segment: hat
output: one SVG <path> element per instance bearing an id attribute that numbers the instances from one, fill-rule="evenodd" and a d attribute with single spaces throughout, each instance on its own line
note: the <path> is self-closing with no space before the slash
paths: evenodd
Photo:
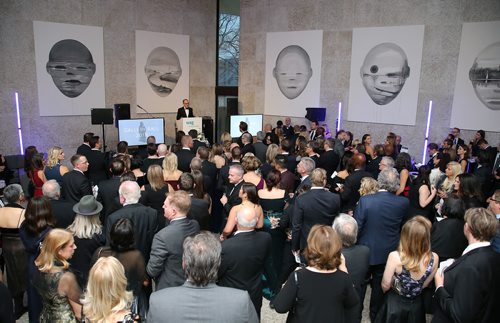
<path id="1" fill-rule="evenodd" d="M 103 205 L 100 202 L 96 201 L 95 197 L 92 195 L 86 195 L 81 198 L 79 203 L 78 203 L 73 206 L 73 210 L 76 214 L 85 215 L 89 215 L 87 216 L 98 214 L 103 209 Z"/>

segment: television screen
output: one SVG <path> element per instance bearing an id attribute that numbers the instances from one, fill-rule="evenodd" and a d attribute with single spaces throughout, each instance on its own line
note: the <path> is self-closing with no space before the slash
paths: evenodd
<path id="1" fill-rule="evenodd" d="M 241 133 L 239 130 L 239 125 L 241 121 L 247 122 L 248 126 L 248 132 L 254 136 L 256 135 L 258 131 L 262 131 L 263 123 L 263 114 L 258 114 L 256 115 L 234 115 L 230 116 L 230 133 L 233 138 L 240 137 Z"/>
<path id="2" fill-rule="evenodd" d="M 155 136 L 157 144 L 164 143 L 164 118 L 151 118 L 147 119 L 136 119 L 118 120 L 118 129 L 119 141 L 127 141 L 129 146 L 146 145 L 147 137 L 151 136 Z"/>

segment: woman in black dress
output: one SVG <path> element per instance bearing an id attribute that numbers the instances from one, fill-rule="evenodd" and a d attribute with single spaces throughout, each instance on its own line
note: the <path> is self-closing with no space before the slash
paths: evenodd
<path id="1" fill-rule="evenodd" d="M 346 272 L 344 259 L 341 254 L 342 242 L 331 226 L 315 225 L 310 231 L 307 241 L 307 246 L 304 253 L 308 266 L 299 270 L 292 272 L 284 286 L 274 300 L 275 309 L 279 313 L 289 312 L 287 322 L 344 322 L 346 310 L 354 306 L 359 302 L 359 298 L 353 286 L 352 281 Z"/>
<path id="2" fill-rule="evenodd" d="M 433 202 L 437 193 L 436 188 L 430 185 L 429 175 L 431 171 L 430 167 L 426 166 L 421 166 L 418 171 L 418 175 L 410 189 L 409 195 L 409 199 L 410 205 L 409 214 L 408 218 L 418 215 L 422 215 L 431 221 L 431 224 L 434 221 Z"/>
<path id="3" fill-rule="evenodd" d="M 171 186 L 164 181 L 163 175 L 163 171 L 161 166 L 155 164 L 150 166 L 147 171 L 147 178 L 149 183 L 141 187 L 141 197 L 139 202 L 145 206 L 149 206 L 157 211 L 158 231 L 165 227 L 165 222 L 166 220 L 164 216 L 163 205 L 167 194 L 170 190 Z"/>
<path id="4" fill-rule="evenodd" d="M 465 210 L 475 207 L 487 207 L 481 190 L 481 185 L 478 178 L 475 175 L 468 173 L 464 174 L 460 174 L 456 176 L 454 184 L 454 190 L 457 196 L 464 201 Z"/>

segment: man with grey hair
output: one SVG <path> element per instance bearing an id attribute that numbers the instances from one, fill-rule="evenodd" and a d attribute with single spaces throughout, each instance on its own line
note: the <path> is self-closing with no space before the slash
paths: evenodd
<path id="1" fill-rule="evenodd" d="M 255 309 L 247 292 L 242 290 L 225 287 L 216 286 L 217 275 L 221 262 L 221 245 L 216 236 L 208 232 L 202 232 L 193 237 L 188 237 L 184 240 L 183 247 L 182 263 L 187 279 L 182 286 L 163 289 L 152 294 L 150 300 L 150 306 L 147 318 L 148 322 L 185 322 L 190 321 L 226 323 L 255 323 L 259 322 Z M 225 309 L 220 310 L 221 303 Z"/>
<path id="2" fill-rule="evenodd" d="M 383 156 L 379 164 L 379 170 L 381 171 L 387 168 L 394 168 L 395 162 L 393 158 L 388 156 Z"/>
<path id="3" fill-rule="evenodd" d="M 231 287 L 248 291 L 259 317 L 262 304 L 262 284 L 261 277 L 263 273 L 265 264 L 271 252 L 271 237 L 269 233 L 262 231 L 255 231 L 255 226 L 258 220 L 255 211 L 253 207 L 243 207 L 236 213 L 237 230 L 233 237 L 222 242 L 222 259 L 221 266 L 219 270 L 219 286 Z"/>
<path id="4" fill-rule="evenodd" d="M 267 145 L 264 144 L 265 134 L 263 131 L 258 131 L 256 137 L 256 141 L 253 145 L 255 151 L 255 155 L 262 163 L 266 163 L 266 159 Z"/>
<path id="5" fill-rule="evenodd" d="M 394 168 L 386 168 L 379 173 L 378 180 L 380 189 L 377 193 L 368 195 L 361 197 L 354 213 L 354 217 L 358 225 L 358 244 L 367 246 L 370 250 L 370 265 L 367 277 L 371 279 L 371 284 L 370 317 L 373 322 L 383 302 L 384 293 L 381 288 L 381 282 L 388 254 L 396 249 L 399 243 L 400 229 L 405 218 L 408 212 L 409 202 L 407 198 L 393 194 L 399 189 L 399 176 L 397 172 Z M 366 282 L 363 287 L 363 291 L 366 291 Z M 360 302 L 363 303 L 363 297 Z"/>
<path id="6" fill-rule="evenodd" d="M 141 194 L 139 185 L 134 181 L 125 181 L 120 184 L 119 191 L 119 198 L 120 202 L 123 206 L 122 208 L 110 214 L 106 222 L 106 233 L 107 241 L 110 241 L 110 236 L 111 228 L 118 219 L 127 218 L 131 220 L 134 227 L 136 247 L 144 256 L 146 263 L 148 262 L 150 255 L 152 241 L 158 227 L 157 218 L 157 211 L 149 207 L 143 205 L 138 202 Z"/>
<path id="7" fill-rule="evenodd" d="M 358 229 L 356 220 L 351 216 L 342 212 L 334 221 L 333 226 L 342 241 L 343 246 L 342 251 L 349 274 L 353 281 L 354 287 L 360 298 L 362 297 L 362 283 L 364 282 L 369 266 L 369 261 L 370 251 L 368 247 L 363 245 L 356 245 Z M 346 313 L 346 322 L 361 322 L 362 314 L 362 310 L 361 303 L 359 303 Z"/>
<path id="8" fill-rule="evenodd" d="M 252 136 L 251 134 L 247 132 L 248 133 L 243 133 L 241 137 L 242 141 L 241 154 L 243 156 L 245 156 L 245 154 L 250 152 L 251 153 L 255 154 L 255 150 L 252 141 Z"/>
<path id="9" fill-rule="evenodd" d="M 227 221 L 227 218 L 232 207 L 241 203 L 241 199 L 239 196 L 239 192 L 244 182 L 243 179 L 244 172 L 243 167 L 239 164 L 234 164 L 229 167 L 229 172 L 228 176 L 229 186 L 226 187 L 224 194 L 220 200 L 223 206 L 222 226 L 221 229 L 223 229 Z"/>
<path id="10" fill-rule="evenodd" d="M 296 170 L 300 177 L 300 182 L 295 191 L 295 194 L 305 185 L 311 186 L 311 181 L 309 177 L 311 173 L 315 168 L 316 167 L 315 162 L 312 158 L 308 157 L 302 157 L 300 161 L 297 165 Z"/>
<path id="11" fill-rule="evenodd" d="M 24 198 L 24 193 L 21 185 L 16 183 L 12 184 L 11 184 L 4 188 L 3 195 L 8 205 L 9 204 L 17 204 L 23 200 Z"/>
<path id="12" fill-rule="evenodd" d="M 43 196 L 47 197 L 52 207 L 53 214 L 56 219 L 56 228 L 66 229 L 73 221 L 75 217 L 75 213 L 73 211 L 73 205 L 65 200 L 60 200 L 60 187 L 57 181 L 52 179 L 53 180 L 49 180 L 43 184 L 42 189 Z"/>

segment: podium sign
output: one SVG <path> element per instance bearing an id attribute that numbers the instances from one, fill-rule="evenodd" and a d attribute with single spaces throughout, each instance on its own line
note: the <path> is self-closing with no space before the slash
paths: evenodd
<path id="1" fill-rule="evenodd" d="M 177 130 L 181 130 L 185 132 L 187 134 L 191 129 L 195 129 L 198 133 L 202 133 L 202 118 L 200 117 L 190 117 L 188 118 L 183 118 L 179 120 L 176 120 L 176 126 Z"/>

